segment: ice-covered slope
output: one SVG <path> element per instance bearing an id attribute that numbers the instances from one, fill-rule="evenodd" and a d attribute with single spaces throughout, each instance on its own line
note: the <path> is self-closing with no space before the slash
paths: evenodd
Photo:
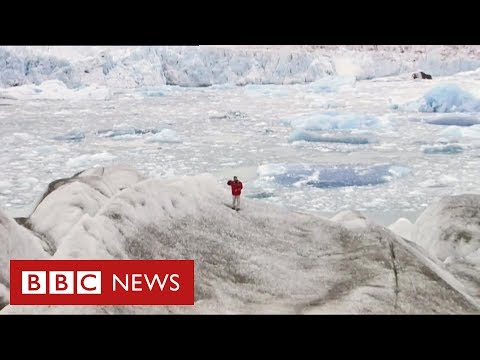
<path id="1" fill-rule="evenodd" d="M 412 234 L 412 240 L 419 244 L 442 261 L 451 256 L 466 257 L 472 258 L 476 256 L 480 266 L 480 195 L 472 194 L 465 194 L 456 196 L 446 197 L 428 207 L 419 217 L 416 222 Z"/>
<path id="2" fill-rule="evenodd" d="M 101 207 L 119 191 L 138 182 L 142 178 L 135 170 L 127 167 L 117 167 L 107 168 L 99 167 L 86 170 L 69 178 L 57 180 L 51 183 L 43 198 L 25 224 L 33 231 L 41 236 L 47 243 L 52 253 L 56 251 L 59 243 L 70 230 L 71 226 L 76 223 L 85 215 L 94 216 Z"/>
<path id="3" fill-rule="evenodd" d="M 462 195 L 446 197 L 428 207 L 419 217 L 412 229 L 412 240 L 424 247 L 430 254 L 443 261 L 446 269 L 456 277 L 464 286 L 467 292 L 478 301 L 480 300 L 480 195 L 474 194 L 464 194 Z"/>
<path id="4" fill-rule="evenodd" d="M 50 307 L 6 306 L 1 313 L 268 313 L 478 313 L 479 307 L 465 292 L 462 286 L 422 250 L 356 213 L 342 213 L 330 220 L 315 215 L 298 213 L 254 200 L 244 199 L 239 213 L 224 205 L 231 198 L 225 187 L 219 186 L 217 180 L 209 175 L 163 179 L 146 179 L 125 170 L 113 169 L 91 169 L 82 174 L 96 177 L 96 181 L 70 181 L 58 183 L 39 205 L 31 217 L 35 226 L 54 228 L 60 225 L 60 219 L 48 217 L 49 212 L 41 210 L 43 206 L 59 214 L 73 212 L 76 216 L 64 216 L 62 226 L 69 225 L 67 231 L 48 232 L 55 245 L 53 258 L 142 259 L 195 259 L 195 306 L 163 306 Z M 111 183 L 116 178 L 117 185 L 105 190 L 102 184 Z M 102 197 L 91 196 L 96 191 L 106 192 Z M 83 212 L 74 209 L 85 204 Z"/>
<path id="5" fill-rule="evenodd" d="M 243 85 L 248 84 L 284 84 L 313 82 L 327 76 L 345 76 L 365 79 L 404 74 L 423 69 L 434 76 L 449 75 L 460 72 L 474 70 L 480 67 L 480 46 L 360 46 L 210 46 L 188 47 L 59 47 L 15 47 L 11 46 L 0 48 L 0 87 L 7 87 L 28 84 L 39 84 L 43 81 L 58 79 L 70 87 L 101 85 L 116 88 L 168 85 L 193 86 L 207 86 L 217 84 Z"/>
<path id="6" fill-rule="evenodd" d="M 0 210 L 0 310 L 8 301 L 8 290 L 10 281 L 9 264 L 9 259 L 40 259 L 47 258 L 50 256 L 43 247 L 43 242 L 24 227 L 19 225 L 14 219 L 10 218 Z"/>

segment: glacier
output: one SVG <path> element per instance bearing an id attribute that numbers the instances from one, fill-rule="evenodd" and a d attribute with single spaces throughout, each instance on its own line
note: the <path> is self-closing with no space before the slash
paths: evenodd
<path id="1" fill-rule="evenodd" d="M 424 46 L 381 46 L 359 45 L 353 46 L 208 46 L 188 47 L 184 46 L 110 47 L 76 47 L 6 46 L 0 47 L 0 86 L 5 88 L 29 84 L 38 85 L 47 80 L 59 80 L 69 88 L 97 85 L 113 88 L 133 88 L 164 85 L 173 85 L 197 87 L 227 84 L 239 85 L 256 84 L 297 84 L 318 82 L 311 91 L 332 91 L 355 79 L 363 80 L 402 75 L 422 70 L 434 76 L 444 76 L 478 69 L 480 65 L 478 58 L 480 46 L 442 46 L 438 45 Z M 344 80 L 324 81 L 334 76 Z"/>

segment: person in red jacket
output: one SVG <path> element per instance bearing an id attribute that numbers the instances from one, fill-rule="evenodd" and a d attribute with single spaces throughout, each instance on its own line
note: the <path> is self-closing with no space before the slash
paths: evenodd
<path id="1" fill-rule="evenodd" d="M 233 176 L 233 182 L 232 180 L 228 180 L 227 185 L 231 186 L 233 201 L 232 208 L 236 210 L 239 209 L 240 203 L 240 199 L 241 191 L 243 188 L 243 183 L 238 180 L 237 176 Z"/>

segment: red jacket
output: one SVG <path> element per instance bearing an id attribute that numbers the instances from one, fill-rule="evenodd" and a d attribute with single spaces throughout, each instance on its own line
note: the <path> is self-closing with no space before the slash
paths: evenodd
<path id="1" fill-rule="evenodd" d="M 241 191 L 243 188 L 242 182 L 238 181 L 237 182 L 230 180 L 227 183 L 227 185 L 231 186 L 233 196 L 239 196 L 241 193 Z"/>

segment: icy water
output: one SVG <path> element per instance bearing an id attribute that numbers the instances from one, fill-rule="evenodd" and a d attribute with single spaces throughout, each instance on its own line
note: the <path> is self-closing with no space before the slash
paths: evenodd
<path id="1" fill-rule="evenodd" d="M 301 85 L 194 88 L 166 87 L 118 92 L 109 100 L 70 100 L 0 99 L 1 146 L 0 207 L 13 216 L 26 215 L 52 180 L 70 176 L 88 167 L 116 164 L 125 164 L 135 167 L 147 176 L 163 177 L 212 173 L 222 182 L 236 174 L 244 183 L 246 197 L 280 204 L 300 211 L 315 211 L 327 217 L 346 209 L 355 210 L 371 216 L 381 223 L 388 224 L 402 216 L 413 221 L 424 208 L 442 196 L 464 193 L 480 193 L 480 115 L 476 113 L 421 113 L 405 104 L 420 98 L 432 88 L 441 84 L 456 84 L 477 98 L 480 81 L 468 76 L 455 76 L 427 81 L 400 80 L 355 82 L 343 79 L 308 85 Z"/>

